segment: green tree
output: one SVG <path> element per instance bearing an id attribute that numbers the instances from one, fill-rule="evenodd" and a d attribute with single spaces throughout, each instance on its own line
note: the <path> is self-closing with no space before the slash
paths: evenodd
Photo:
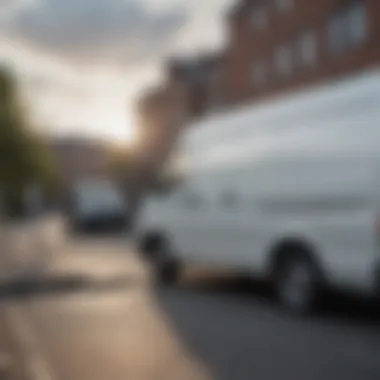
<path id="1" fill-rule="evenodd" d="M 54 185 L 56 174 L 50 153 L 42 138 L 31 131 L 26 112 L 22 103 L 17 82 L 11 71 L 4 67 L 0 67 L 0 185 L 5 192 L 7 205 L 12 208 L 21 206 L 21 200 L 22 194 L 26 187 L 31 183 L 38 183 L 45 188 L 50 188 Z"/>

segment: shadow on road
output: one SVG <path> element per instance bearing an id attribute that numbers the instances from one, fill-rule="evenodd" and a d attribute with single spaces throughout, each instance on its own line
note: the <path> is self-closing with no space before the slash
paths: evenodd
<path id="1" fill-rule="evenodd" d="M 40 297 L 43 296 L 58 296 L 72 293 L 83 292 L 104 292 L 115 291 L 129 288 L 136 285 L 136 280 L 124 277 L 115 277 L 100 280 L 89 276 L 79 275 L 64 275 L 62 276 L 23 276 L 18 278 L 14 278 L 0 283 L 0 300 Z"/>
<path id="2" fill-rule="evenodd" d="M 352 344 L 360 347 L 363 341 L 370 345 L 378 345 L 380 340 L 379 327 L 380 315 L 379 308 L 372 302 L 352 298 L 329 295 L 324 309 L 314 316 L 301 319 L 288 315 L 277 306 L 272 293 L 268 286 L 241 278 L 216 278 L 210 279 L 188 279 L 176 287 L 157 287 L 155 293 L 158 304 L 169 319 L 186 346 L 199 357 L 212 372 L 216 374 L 218 379 L 235 380 L 252 379 L 254 374 L 259 374 L 261 379 L 308 378 L 318 379 L 329 378 L 357 378 L 355 372 L 346 368 L 347 357 L 343 353 L 346 347 Z M 331 356 L 342 354 L 335 367 L 331 360 Z M 371 367 L 367 367 L 368 372 L 376 371 Z M 362 379 L 375 378 L 363 375 Z M 335 373 L 340 366 L 342 373 Z M 296 369 L 300 371 L 299 376 L 295 375 Z M 319 374 L 310 376 L 314 370 Z"/>
<path id="3" fill-rule="evenodd" d="M 285 318 L 286 312 L 280 309 L 276 303 L 275 296 L 271 288 L 268 284 L 244 277 L 231 275 L 218 277 L 213 274 L 209 277 L 205 276 L 192 278 L 191 276 L 174 287 L 162 286 L 156 288 L 156 292 L 158 299 L 163 301 L 173 299 L 177 297 L 191 299 L 195 297 L 208 298 L 211 300 L 218 300 L 222 302 L 238 304 L 253 308 L 259 303 L 263 307 L 274 312 L 282 313 Z M 339 293 L 333 293 L 331 292 L 325 295 L 322 307 L 313 315 L 307 318 L 330 321 L 334 320 L 356 324 L 380 323 L 380 303 L 376 300 L 372 300 L 357 296 Z"/>

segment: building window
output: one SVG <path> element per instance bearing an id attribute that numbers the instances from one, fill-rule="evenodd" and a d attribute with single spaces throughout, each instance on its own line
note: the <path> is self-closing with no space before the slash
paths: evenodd
<path id="1" fill-rule="evenodd" d="M 363 44 L 368 35 L 368 20 L 365 6 L 363 1 L 356 0 L 358 1 L 352 1 L 346 6 L 332 16 L 328 24 L 328 39 L 330 51 L 335 54 L 339 54 Z"/>
<path id="2" fill-rule="evenodd" d="M 328 24 L 328 39 L 330 51 L 334 53 L 339 53 L 343 52 L 346 48 L 346 43 L 347 39 L 345 33 L 346 33 L 345 28 L 345 21 L 342 13 L 339 12 L 333 15 Z"/>
<path id="3" fill-rule="evenodd" d="M 206 99 L 207 105 L 207 111 L 212 112 L 216 111 L 223 103 L 223 98 L 222 83 L 223 81 L 222 72 L 216 69 L 211 72 L 208 83 L 207 100 Z"/>
<path id="4" fill-rule="evenodd" d="M 297 48 L 301 65 L 306 67 L 310 67 L 315 65 L 317 60 L 317 40 L 316 35 L 312 32 L 305 32 L 299 39 Z"/>
<path id="5" fill-rule="evenodd" d="M 360 45 L 366 40 L 368 33 L 368 25 L 366 9 L 363 2 L 354 2 L 347 11 L 347 15 L 348 31 L 351 43 L 354 45 Z"/>
<path id="6" fill-rule="evenodd" d="M 262 61 L 258 61 L 253 64 L 251 75 L 252 84 L 256 86 L 262 86 L 266 83 L 267 79 L 267 72 L 265 64 L 266 63 Z"/>
<path id="7" fill-rule="evenodd" d="M 294 0 L 275 0 L 275 4 L 277 9 L 282 12 L 286 11 L 290 11 L 293 7 L 294 3 Z"/>
<path id="8" fill-rule="evenodd" d="M 256 29 L 264 29 L 266 26 L 268 21 L 267 16 L 266 10 L 265 10 L 264 6 L 257 6 L 259 7 L 255 7 L 252 11 L 251 18 L 251 22 L 252 26 Z"/>
<path id="9" fill-rule="evenodd" d="M 275 54 L 275 62 L 276 70 L 280 76 L 289 76 L 292 72 L 293 67 L 292 56 L 292 50 L 289 46 L 285 45 L 281 45 L 276 51 Z"/>

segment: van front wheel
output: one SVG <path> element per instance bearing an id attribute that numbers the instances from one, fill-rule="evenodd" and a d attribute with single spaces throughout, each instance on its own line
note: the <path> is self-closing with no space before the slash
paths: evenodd
<path id="1" fill-rule="evenodd" d="M 180 261 L 175 255 L 168 239 L 160 235 L 155 235 L 153 239 L 146 241 L 150 244 L 146 244 L 144 252 L 152 269 L 153 281 L 158 284 L 173 284 L 177 283 L 180 277 L 182 267 Z"/>
<path id="2" fill-rule="evenodd" d="M 176 258 L 168 256 L 155 263 L 155 269 L 154 267 L 155 275 L 155 279 L 157 283 L 167 285 L 172 285 L 176 284 L 179 280 L 181 272 L 181 266 L 179 262 Z"/>
<path id="3" fill-rule="evenodd" d="M 294 314 L 303 315 L 311 312 L 316 307 L 319 300 L 321 285 L 320 277 L 317 268 L 311 260 L 300 253 L 295 253 L 284 257 L 276 271 L 275 286 L 278 299 L 283 306 Z"/>

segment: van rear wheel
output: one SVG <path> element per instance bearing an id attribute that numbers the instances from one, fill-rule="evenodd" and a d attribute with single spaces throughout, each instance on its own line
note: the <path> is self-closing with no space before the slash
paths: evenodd
<path id="1" fill-rule="evenodd" d="M 297 315 L 304 315 L 309 313 L 315 309 L 320 299 L 321 283 L 319 272 L 315 264 L 305 255 L 300 252 L 295 252 L 285 256 L 281 261 L 276 271 L 275 280 L 275 288 L 278 300 L 284 308 Z"/>

